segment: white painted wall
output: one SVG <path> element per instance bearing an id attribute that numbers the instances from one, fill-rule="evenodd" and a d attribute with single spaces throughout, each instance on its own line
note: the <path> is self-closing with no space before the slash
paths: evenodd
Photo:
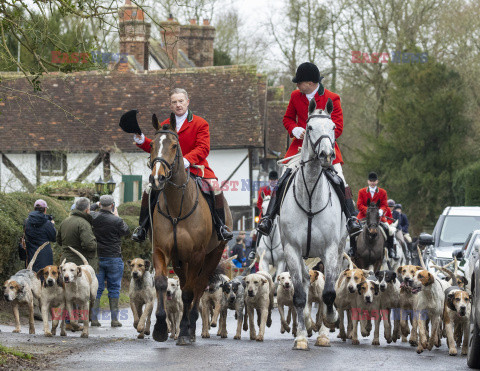
<path id="1" fill-rule="evenodd" d="M 146 187 L 150 173 L 147 164 L 148 155 L 142 151 L 133 152 L 116 152 L 111 154 L 110 160 L 115 167 L 111 166 L 112 176 L 117 185 L 113 195 L 118 205 L 120 202 L 120 183 L 123 175 L 142 175 L 142 190 Z M 249 159 L 247 159 L 237 171 L 225 187 L 224 192 L 230 206 L 245 206 L 250 205 Z M 220 183 L 225 181 L 248 153 L 248 149 L 235 149 L 233 150 L 212 150 L 207 159 L 211 167 L 215 173 Z M 74 181 L 96 157 L 98 153 L 67 153 L 67 180 Z M 36 154 L 7 154 L 8 158 L 17 166 L 34 186 L 36 182 Z M 8 192 L 19 191 L 26 191 L 19 180 L 0 162 L 0 191 Z M 84 181 L 89 182 L 95 182 L 99 177 L 103 177 L 103 163 L 100 163 Z M 49 181 L 63 179 L 63 176 L 42 176 L 40 180 L 42 184 Z M 109 179 L 103 179 L 106 183 Z"/>

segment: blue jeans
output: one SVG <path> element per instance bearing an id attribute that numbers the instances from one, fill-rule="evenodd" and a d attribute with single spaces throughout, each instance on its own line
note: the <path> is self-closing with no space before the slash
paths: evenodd
<path id="1" fill-rule="evenodd" d="M 100 299 L 105 288 L 105 281 L 107 281 L 107 285 L 108 295 L 109 298 L 119 298 L 121 286 L 121 280 L 123 275 L 124 267 L 124 263 L 122 258 L 103 257 L 99 257 L 99 271 L 96 275 L 99 283 L 97 294 L 97 299 Z"/>

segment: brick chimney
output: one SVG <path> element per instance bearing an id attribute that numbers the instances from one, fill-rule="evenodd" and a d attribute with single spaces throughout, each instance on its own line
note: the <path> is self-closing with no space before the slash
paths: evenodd
<path id="1" fill-rule="evenodd" d="M 174 62 L 174 65 L 177 65 L 178 55 L 178 47 L 180 35 L 180 25 L 177 21 L 176 22 L 171 14 L 167 21 L 160 22 L 161 30 L 161 41 L 165 48 L 168 56 L 170 60 Z"/>
<path id="2" fill-rule="evenodd" d="M 149 56 L 149 41 L 151 24 L 144 20 L 144 12 L 129 0 L 126 0 L 125 5 L 119 8 L 119 23 L 120 45 L 120 53 L 126 53 L 129 55 L 133 55 L 139 64 L 143 66 L 144 70 L 148 70 Z"/>
<path id="3" fill-rule="evenodd" d="M 180 49 L 184 51 L 192 62 L 194 62 L 197 67 L 213 66 L 213 56 L 214 54 L 213 45 L 215 34 L 215 28 L 209 24 L 209 20 L 205 19 L 203 21 L 203 25 L 196 24 L 196 20 L 190 20 L 190 24 L 186 25 L 180 26 Z"/>

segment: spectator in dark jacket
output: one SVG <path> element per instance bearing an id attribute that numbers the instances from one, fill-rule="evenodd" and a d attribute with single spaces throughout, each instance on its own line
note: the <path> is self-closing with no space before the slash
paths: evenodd
<path id="1" fill-rule="evenodd" d="M 395 218 L 400 220 L 399 221 L 398 227 L 404 232 L 402 233 L 408 234 L 409 224 L 408 218 L 407 217 L 402 211 L 402 205 L 400 204 L 396 204 L 394 210 L 394 219 L 396 214 L 399 217 Z"/>
<path id="2" fill-rule="evenodd" d="M 30 212 L 24 224 L 25 230 L 25 238 L 27 250 L 27 266 L 38 247 L 48 241 L 55 242 L 56 231 L 52 217 L 46 213 L 48 207 L 46 201 L 39 199 L 34 203 L 34 211 Z M 53 265 L 53 252 L 50 244 L 47 244 L 39 254 L 33 266 L 33 271 L 36 272 L 49 265 Z"/>
<path id="3" fill-rule="evenodd" d="M 245 247 L 242 236 L 237 236 L 236 241 L 236 243 L 233 247 L 230 253 L 230 256 L 238 255 L 237 256 L 232 262 L 238 267 L 240 267 L 245 266 L 245 262 L 246 260 L 244 251 Z"/>
<path id="4" fill-rule="evenodd" d="M 96 317 L 99 309 L 100 299 L 105 288 L 105 280 L 107 283 L 108 295 L 111 313 L 111 327 L 119 327 L 123 325 L 118 321 L 119 305 L 119 299 L 124 266 L 121 250 L 121 237 L 130 234 L 129 226 L 120 218 L 114 204 L 113 196 L 107 195 L 100 196 L 100 207 L 98 212 L 92 212 L 94 233 L 97 241 L 97 254 L 99 258 L 99 269 L 97 275 L 99 284 L 92 317 L 92 326 L 101 326 Z"/>

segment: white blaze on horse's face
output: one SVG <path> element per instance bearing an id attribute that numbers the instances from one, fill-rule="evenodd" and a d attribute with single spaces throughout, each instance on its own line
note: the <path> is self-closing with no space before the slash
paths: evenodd
<path id="1" fill-rule="evenodd" d="M 271 196 L 266 196 L 263 198 L 262 207 L 262 215 L 265 215 L 269 204 L 271 199 Z"/>
<path id="2" fill-rule="evenodd" d="M 155 162 L 153 170 L 153 175 L 152 173 L 155 182 L 155 186 L 159 187 L 160 185 L 158 179 L 159 179 L 159 175 L 163 175 L 159 173 L 162 167 L 162 166 L 160 162 Z M 153 156 L 155 157 L 161 157 L 162 155 L 164 145 L 164 141 L 168 135 L 164 134 L 160 136 L 159 141 L 157 154 Z"/>
<path id="3" fill-rule="evenodd" d="M 329 116 L 327 112 L 322 110 L 316 110 L 309 116 L 312 116 L 308 122 L 307 126 L 308 132 L 308 149 L 310 155 L 319 159 L 322 166 L 330 166 L 335 158 L 335 150 L 334 146 L 335 142 L 335 125 L 330 117 L 315 117 L 316 115 Z"/>

